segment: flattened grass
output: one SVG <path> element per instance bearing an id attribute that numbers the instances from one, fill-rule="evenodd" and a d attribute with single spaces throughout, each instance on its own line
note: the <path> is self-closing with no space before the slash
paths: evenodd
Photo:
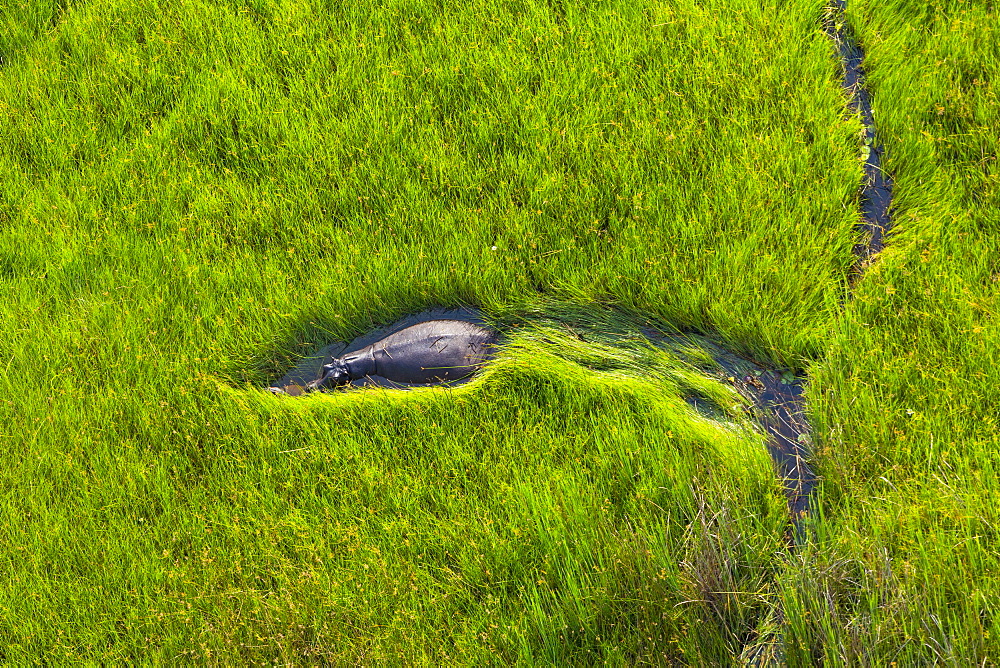
<path id="1" fill-rule="evenodd" d="M 785 505 L 760 438 L 751 433 L 732 389 L 691 387 L 675 358 L 650 346 L 635 331 L 612 347 L 609 335 L 620 322 L 595 312 L 600 329 L 577 325 L 577 333 L 605 341 L 587 345 L 551 326 L 524 323 L 482 378 L 455 390 L 367 391 L 293 399 L 235 390 L 208 378 L 173 405 L 155 405 L 147 392 L 59 398 L 86 418 L 71 426 L 41 419 L 29 448 L 7 470 L 5 515 L 29 520 L 5 523 L 7 548 L 18 557 L 2 601 L 8 660 L 63 656 L 109 660 L 142 655 L 167 659 L 456 662 L 726 662 L 738 653 L 770 610 L 774 554 L 783 545 Z M 723 422 L 706 419 L 687 407 L 685 394 L 710 391 L 728 418 Z"/>

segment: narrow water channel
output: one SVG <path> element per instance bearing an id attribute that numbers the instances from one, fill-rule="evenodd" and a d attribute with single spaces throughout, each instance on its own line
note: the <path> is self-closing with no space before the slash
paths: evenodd
<path id="1" fill-rule="evenodd" d="M 767 437 L 767 447 L 785 489 L 792 523 L 797 536 L 801 527 L 801 521 L 808 515 L 811 494 L 816 485 L 816 477 L 807 461 L 811 444 L 811 430 L 805 412 L 803 393 L 806 379 L 793 375 L 790 370 L 768 370 L 744 361 L 736 362 L 721 355 L 716 358 L 731 375 L 738 392 L 752 402 L 754 419 Z"/>
<path id="2" fill-rule="evenodd" d="M 846 0 L 831 0 L 824 21 L 824 29 L 838 50 L 843 74 L 842 85 L 848 99 L 848 109 L 853 113 L 859 113 L 864 127 L 861 139 L 861 156 L 864 163 L 865 180 L 861 192 L 860 204 L 863 220 L 859 227 L 866 238 L 853 247 L 856 258 L 855 275 L 860 276 L 876 254 L 884 248 L 884 237 L 891 225 L 890 209 L 892 193 L 892 181 L 882 168 L 885 151 L 883 145 L 877 141 L 870 92 L 866 86 L 863 51 L 846 22 Z"/>
<path id="3" fill-rule="evenodd" d="M 767 438 L 767 447 L 785 487 L 795 540 L 802 539 L 802 520 L 809 516 L 811 496 L 818 480 L 808 463 L 811 445 L 810 428 L 805 411 L 803 393 L 807 379 L 788 370 L 770 370 L 715 346 L 713 356 L 725 370 L 731 383 L 751 404 L 755 420 Z M 877 141 L 870 93 L 866 88 L 863 51 L 846 24 L 846 0 L 830 0 L 823 17 L 823 29 L 833 42 L 840 58 L 843 88 L 849 113 L 859 114 L 864 128 L 860 141 L 864 178 L 860 191 L 861 220 L 857 230 L 861 238 L 853 249 L 856 260 L 851 280 L 857 280 L 884 246 L 884 238 L 891 225 L 890 210 L 893 180 L 882 170 L 884 147 Z M 418 314 L 395 324 L 392 329 L 373 332 L 349 344 L 337 344 L 327 347 L 292 370 L 271 389 L 280 394 L 298 395 L 309 381 L 316 378 L 321 365 L 343 351 L 357 349 L 404 327 L 433 318 L 458 319 L 481 323 L 480 313 L 438 310 Z M 397 383 L 387 387 L 401 387 Z"/>
<path id="4" fill-rule="evenodd" d="M 884 247 L 885 236 L 891 225 L 892 180 L 882 169 L 885 151 L 876 134 L 871 95 L 865 84 L 864 53 L 847 24 L 846 0 L 830 0 L 823 21 L 823 28 L 836 47 L 840 59 L 842 78 L 841 84 L 845 93 L 849 112 L 859 114 L 864 128 L 859 141 L 864 178 L 860 191 L 861 220 L 857 229 L 862 238 L 852 248 L 856 259 L 851 278 L 852 283 L 856 281 Z M 736 379 L 737 389 L 752 402 L 757 410 L 757 423 L 768 436 L 768 449 L 784 482 L 796 539 L 802 538 L 802 520 L 809 514 L 810 498 L 818 480 L 807 462 L 811 442 L 810 427 L 806 418 L 802 393 L 806 379 L 770 371 L 747 374 L 734 366 L 730 371 Z"/>

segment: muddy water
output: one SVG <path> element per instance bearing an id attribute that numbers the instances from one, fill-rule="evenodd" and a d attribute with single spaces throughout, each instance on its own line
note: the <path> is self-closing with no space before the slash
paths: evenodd
<path id="1" fill-rule="evenodd" d="M 749 402 L 752 417 L 767 438 L 766 445 L 776 469 L 782 480 L 795 530 L 800 530 L 800 521 L 808 515 L 810 496 L 816 485 L 816 477 L 807 463 L 811 442 L 810 427 L 805 415 L 803 392 L 806 379 L 789 369 L 769 369 L 750 360 L 732 353 L 716 343 L 697 335 L 665 335 L 648 329 L 643 332 L 654 344 L 677 348 L 692 343 L 709 353 L 722 370 L 717 379 L 731 385 Z"/>
<path id="2" fill-rule="evenodd" d="M 881 143 L 877 142 L 870 94 L 865 85 L 864 54 L 846 24 L 846 0 L 831 0 L 824 22 L 824 29 L 838 49 L 843 72 L 842 86 L 848 98 L 848 109 L 860 115 L 864 127 L 861 152 L 864 163 L 865 180 L 861 192 L 861 206 L 863 221 L 859 226 L 866 239 L 853 247 L 856 258 L 855 276 L 859 276 L 875 256 L 884 246 L 884 237 L 891 225 L 890 209 L 892 193 L 892 181 L 882 168 L 885 151 Z"/>

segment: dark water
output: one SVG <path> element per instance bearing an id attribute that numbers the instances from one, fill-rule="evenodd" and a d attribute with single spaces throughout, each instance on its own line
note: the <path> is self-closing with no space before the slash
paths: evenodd
<path id="1" fill-rule="evenodd" d="M 724 371 L 718 379 L 731 385 L 751 404 L 752 417 L 767 438 L 766 445 L 778 474 L 782 479 L 793 524 L 798 529 L 801 520 L 808 516 L 810 496 L 818 481 L 808 464 L 809 450 L 811 444 L 810 427 L 805 415 L 803 392 L 806 380 L 788 369 L 770 369 L 729 351 L 717 343 L 696 335 L 665 335 L 646 329 L 645 334 L 655 344 L 665 344 L 675 347 L 691 343 L 706 351 Z"/>
<path id="2" fill-rule="evenodd" d="M 784 371 L 766 370 L 722 351 L 717 358 L 734 380 L 738 391 L 753 403 L 758 424 L 768 437 L 767 446 L 778 471 L 784 481 L 790 512 L 797 536 L 801 536 L 801 521 L 809 515 L 810 497 L 818 480 L 808 464 L 809 450 L 811 446 L 810 427 L 805 415 L 803 393 L 806 379 Z M 842 86 L 846 94 L 848 110 L 860 115 L 864 130 L 861 140 L 865 179 L 861 189 L 860 202 L 862 221 L 859 227 L 864 237 L 853 249 L 856 260 L 853 273 L 855 279 L 861 276 L 873 259 L 884 247 L 886 234 L 891 226 L 892 180 L 882 167 L 886 149 L 877 141 L 870 93 L 865 84 L 864 53 L 846 24 L 846 0 L 831 0 L 824 21 L 824 29 L 837 48 L 841 61 L 843 76 Z"/>
<path id="3" fill-rule="evenodd" d="M 824 25 L 825 30 L 838 49 L 843 70 L 842 85 L 848 97 L 848 107 L 852 112 L 859 113 L 864 127 L 862 139 L 862 154 L 865 159 L 864 166 L 865 181 L 861 191 L 861 210 L 863 218 L 860 231 L 864 232 L 865 240 L 854 246 L 854 253 L 857 258 L 854 275 L 860 275 L 875 255 L 883 249 L 885 235 L 891 226 L 891 215 L 892 181 L 882 168 L 885 151 L 883 145 L 876 140 L 875 125 L 871 102 L 871 94 L 865 86 L 864 53 L 846 25 L 845 0 L 832 0 Z"/>
<path id="4" fill-rule="evenodd" d="M 758 374 L 747 374 L 736 380 L 737 389 L 754 403 L 757 422 L 768 436 L 767 445 L 770 454 L 783 481 L 793 522 L 797 526 L 809 513 L 810 496 L 816 484 L 816 477 L 807 462 L 811 443 L 810 428 L 804 412 L 803 379 L 799 377 L 789 377 L 789 371 L 765 370 Z"/>
<path id="5" fill-rule="evenodd" d="M 792 520 L 797 530 L 801 530 L 801 521 L 809 515 L 810 496 L 818 481 L 807 462 L 811 445 L 810 428 L 805 415 L 803 393 L 806 379 L 784 371 L 767 370 L 723 351 L 715 356 L 731 375 L 738 390 L 753 403 L 758 424 L 768 437 L 767 447 L 784 482 Z M 836 46 L 840 57 L 843 75 L 842 86 L 846 94 L 848 110 L 860 115 L 864 130 L 861 140 L 865 179 L 861 189 L 860 204 L 862 219 L 859 230 L 864 238 L 853 249 L 856 259 L 853 278 L 860 277 L 876 255 L 884 248 L 886 234 L 891 226 L 892 180 L 882 167 L 886 149 L 877 141 L 870 91 L 866 88 L 863 51 L 846 24 L 846 0 L 831 0 L 824 22 L 824 29 Z"/>

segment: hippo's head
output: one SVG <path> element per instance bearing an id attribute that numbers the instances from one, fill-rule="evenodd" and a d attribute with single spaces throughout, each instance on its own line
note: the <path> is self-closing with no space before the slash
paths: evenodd
<path id="1" fill-rule="evenodd" d="M 329 364 L 323 366 L 320 378 L 307 384 L 306 389 L 312 391 L 330 387 L 330 388 L 342 386 L 350 382 L 351 378 L 349 370 L 347 366 L 344 362 L 336 359 Z"/>

